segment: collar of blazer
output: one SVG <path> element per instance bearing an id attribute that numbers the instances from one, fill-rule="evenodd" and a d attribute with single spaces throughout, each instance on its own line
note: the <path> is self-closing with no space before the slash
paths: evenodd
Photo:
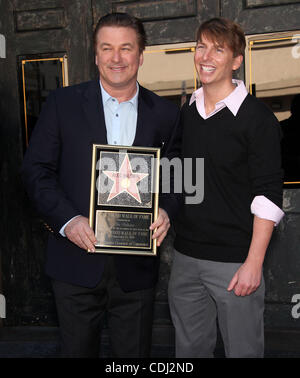
<path id="1" fill-rule="evenodd" d="M 105 125 L 105 121 L 99 80 L 94 80 L 87 83 L 82 93 L 84 100 L 82 104 L 84 111 L 89 123 L 89 126 L 92 128 L 95 141 L 100 144 L 107 144 L 106 128 L 100 125 Z M 153 115 L 153 109 L 154 104 L 149 91 L 141 86 L 140 85 L 138 101 L 138 113 L 136 133 L 133 145 L 138 146 L 147 146 L 147 138 L 155 126 Z"/>

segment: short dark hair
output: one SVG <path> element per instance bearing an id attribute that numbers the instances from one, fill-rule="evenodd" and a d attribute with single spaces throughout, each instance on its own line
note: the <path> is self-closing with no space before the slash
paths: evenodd
<path id="1" fill-rule="evenodd" d="M 107 14 L 101 18 L 99 20 L 95 28 L 93 36 L 94 47 L 96 51 L 97 40 L 97 36 L 100 29 L 105 26 L 125 27 L 129 27 L 133 29 L 137 34 L 140 52 L 144 51 L 147 41 L 146 34 L 142 23 L 139 19 L 126 13 L 120 13 L 114 12 L 116 13 L 111 13 Z"/>
<path id="2" fill-rule="evenodd" d="M 234 56 L 244 55 L 246 44 L 245 35 L 243 30 L 240 25 L 228 19 L 223 18 L 213 18 L 201 24 L 196 33 L 196 42 L 200 41 L 202 36 L 205 36 L 213 41 L 223 45 L 225 42 L 232 51 Z"/>

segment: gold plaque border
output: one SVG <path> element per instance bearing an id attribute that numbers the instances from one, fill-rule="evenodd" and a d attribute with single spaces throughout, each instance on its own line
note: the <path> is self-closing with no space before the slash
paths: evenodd
<path id="1" fill-rule="evenodd" d="M 125 246 L 119 246 L 118 249 L 119 247 L 122 251 L 127 248 L 131 250 L 132 249 L 134 249 L 139 248 L 137 249 L 151 250 L 152 248 L 152 241 L 153 241 L 151 237 L 152 236 L 152 232 L 151 231 L 149 236 L 150 236 L 149 241 L 150 247 L 143 247 Z M 137 214 L 136 212 L 124 211 L 105 210 L 95 210 L 97 211 L 94 213 L 98 213 L 96 212 L 99 211 L 107 213 L 124 213 L 129 214 L 127 213 L 133 214 Z M 152 218 L 153 220 L 152 213 L 140 212 L 137 213 L 139 214 L 150 215 L 151 217 L 151 223 L 153 223 Z M 97 248 L 111 247 L 115 247 L 112 245 L 108 245 L 104 246 L 98 246 Z M 96 222 L 95 226 L 97 230 L 97 220 L 96 218 Z"/>
<path id="2" fill-rule="evenodd" d="M 155 161 L 156 163 L 154 168 L 155 176 L 153 176 L 154 182 L 153 186 L 154 192 L 154 204 L 153 221 L 154 223 L 158 216 L 159 194 L 159 180 L 160 148 L 152 147 L 129 146 L 93 144 L 92 155 L 91 178 L 90 198 L 89 221 L 90 226 L 94 231 L 95 221 L 95 216 L 96 212 L 95 207 L 96 185 L 96 174 L 97 154 L 98 150 L 113 151 L 119 150 L 121 152 L 131 153 L 138 152 L 142 154 L 146 152 L 154 153 Z M 86 251 L 89 253 L 118 254 L 134 255 L 153 256 L 157 256 L 157 240 L 153 239 L 151 252 L 148 248 L 146 253 L 144 248 L 137 249 L 139 248 L 125 250 L 120 247 L 107 249 L 95 247 L 95 253 L 90 250 Z M 156 229 L 152 231 L 151 236 L 156 230 Z M 107 206 L 102 210 L 107 210 Z"/>

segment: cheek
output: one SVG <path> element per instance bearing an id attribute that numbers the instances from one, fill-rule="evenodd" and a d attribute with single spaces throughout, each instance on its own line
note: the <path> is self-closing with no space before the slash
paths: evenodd
<path id="1" fill-rule="evenodd" d="M 199 53 L 196 52 L 194 56 L 194 63 L 197 64 L 200 58 L 200 53 L 198 52 Z"/>
<path id="2" fill-rule="evenodd" d="M 95 61 L 97 66 L 100 68 L 100 67 L 103 63 L 103 57 L 101 58 L 98 53 L 95 57 Z"/>
<path id="3" fill-rule="evenodd" d="M 96 55 L 95 60 L 96 64 L 98 67 L 98 69 L 103 69 L 105 66 L 105 60 L 103 56 L 101 57 L 98 55 Z"/>
<path id="4" fill-rule="evenodd" d="M 139 57 L 136 57 L 132 58 L 128 60 L 127 61 L 129 67 L 134 70 L 138 69 L 142 64 L 143 62 Z"/>
<path id="5" fill-rule="evenodd" d="M 196 52 L 194 56 L 194 65 L 196 65 L 196 66 L 200 64 L 203 60 L 203 53 L 199 52 Z"/>

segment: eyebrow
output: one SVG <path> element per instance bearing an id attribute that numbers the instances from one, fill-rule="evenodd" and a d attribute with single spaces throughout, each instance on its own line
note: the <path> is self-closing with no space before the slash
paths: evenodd
<path id="1" fill-rule="evenodd" d="M 113 46 L 108 42 L 104 42 L 100 44 L 100 47 L 109 46 Z M 133 44 L 129 42 L 125 42 L 127 43 L 124 43 L 120 46 L 125 47 L 127 46 L 132 47 L 133 45 Z"/>
<path id="2" fill-rule="evenodd" d="M 133 47 L 133 44 L 129 42 L 127 43 L 125 43 L 120 46 L 124 47 Z"/>
<path id="3" fill-rule="evenodd" d="M 211 41 L 214 45 L 215 47 L 220 48 L 225 48 L 225 44 L 223 44 L 225 43 L 221 44 L 216 41 Z M 203 44 L 201 45 L 206 45 L 206 43 L 200 40 L 197 41 L 197 45 Z"/>

